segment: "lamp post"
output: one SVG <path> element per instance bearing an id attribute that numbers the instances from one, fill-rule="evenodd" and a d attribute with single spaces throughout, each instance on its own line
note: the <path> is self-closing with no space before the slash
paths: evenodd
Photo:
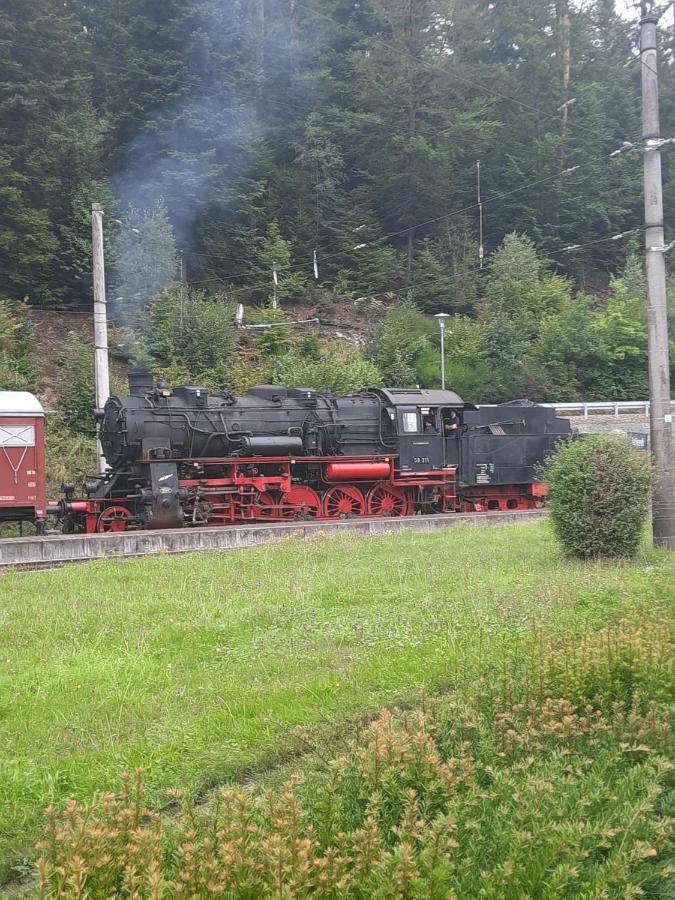
<path id="1" fill-rule="evenodd" d="M 450 316 L 445 313 L 439 313 L 434 316 L 438 322 L 440 329 L 441 364 L 441 386 L 442 390 L 445 390 L 445 328 L 446 324 L 445 320 Z"/>

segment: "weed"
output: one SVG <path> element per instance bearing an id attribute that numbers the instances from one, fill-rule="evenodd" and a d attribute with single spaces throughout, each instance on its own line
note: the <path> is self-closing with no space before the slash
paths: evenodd
<path id="1" fill-rule="evenodd" d="M 674 687 L 667 677 L 673 659 L 669 629 L 631 620 L 618 622 L 610 637 L 605 631 L 585 635 L 569 666 L 570 646 L 555 648 L 546 633 L 535 634 L 535 645 L 546 649 L 537 659 L 545 689 L 541 698 L 532 695 L 531 685 L 509 678 L 510 700 L 483 684 L 475 695 L 428 698 L 415 710 L 384 710 L 342 756 L 267 790 L 226 787 L 208 807 L 197 807 L 182 796 L 179 817 L 169 823 L 146 806 L 141 771 L 133 782 L 125 776 L 122 792 L 87 804 L 70 803 L 61 815 L 51 807 L 38 870 L 41 897 L 191 897 L 386 898 L 636 896 L 671 879 L 669 822 L 659 805 L 670 767 L 666 757 L 671 749 L 668 706 Z M 655 685 L 658 674 L 663 684 L 658 700 L 637 692 Z M 549 695 L 548 688 L 571 686 L 575 698 Z M 624 677 L 618 681 L 612 676 L 617 659 Z M 593 701 L 585 700 L 579 686 L 593 690 Z"/>

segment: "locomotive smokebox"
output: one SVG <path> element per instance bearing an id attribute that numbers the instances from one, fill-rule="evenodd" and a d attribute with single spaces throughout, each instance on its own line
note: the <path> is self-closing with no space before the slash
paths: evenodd
<path id="1" fill-rule="evenodd" d="M 129 390 L 131 396 L 140 397 L 144 397 L 153 391 L 154 386 L 153 377 L 150 371 L 144 366 L 139 365 L 131 369 L 128 376 Z"/>

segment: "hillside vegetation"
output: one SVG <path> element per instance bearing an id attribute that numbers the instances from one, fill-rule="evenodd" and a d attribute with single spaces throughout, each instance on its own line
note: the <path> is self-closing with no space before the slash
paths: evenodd
<path id="1" fill-rule="evenodd" d="M 224 294 L 166 289 L 149 305 L 144 322 L 111 329 L 112 391 L 126 393 L 125 373 L 130 363 L 142 363 L 169 384 L 199 383 L 213 390 L 243 392 L 257 383 L 271 382 L 346 393 L 378 385 L 440 387 L 440 357 L 438 324 L 410 300 L 381 302 L 367 299 L 330 313 L 347 321 L 340 327 L 292 325 L 299 308 L 285 310 L 260 307 L 246 312 L 247 324 L 274 324 L 273 329 L 236 329 L 233 308 Z M 580 292 L 573 293 L 571 282 L 556 274 L 527 239 L 509 236 L 494 256 L 485 283 L 485 295 L 476 318 L 457 314 L 448 320 L 446 336 L 446 383 L 469 402 L 495 402 L 524 396 L 534 400 L 633 399 L 647 396 L 647 337 L 643 271 L 637 256 L 631 254 L 621 275 L 611 280 L 607 297 L 602 303 Z M 49 417 L 49 490 L 57 492 L 63 479 L 78 483 L 93 466 L 94 376 L 90 318 L 80 315 L 72 321 L 66 313 L 34 316 L 26 302 L 0 300 L 0 379 L 0 389 L 35 389 L 56 416 Z M 302 318 L 316 313 L 326 322 L 323 310 L 303 305 Z"/>
<path id="2" fill-rule="evenodd" d="M 439 379 L 438 329 L 429 315 L 448 312 L 448 384 L 473 401 L 636 398 L 647 394 L 644 287 L 639 258 L 641 207 L 640 152 L 608 155 L 639 135 L 639 68 L 636 24 L 619 15 L 612 0 L 595 0 L 581 8 L 566 1 L 487 3 L 470 0 L 311 0 L 269 0 L 100 3 L 8 0 L 0 18 L 0 171 L 5 173 L 0 216 L 0 320 L 13 323 L 0 331 L 0 387 L 35 383 L 34 371 L 24 364 L 26 310 L 15 302 L 45 309 L 91 309 L 90 201 L 105 206 L 108 295 L 115 348 L 124 360 L 146 361 L 168 381 L 198 380 L 212 388 L 239 390 L 265 379 L 343 392 L 370 384 L 437 386 Z M 57 347 L 70 396 L 60 404 L 68 427 L 85 433 L 92 425 L 68 381 L 77 381 L 76 357 L 87 356 L 83 343 Z M 675 66 L 664 34 L 661 69 L 663 132 L 675 125 Z M 248 325 L 318 315 L 319 329 L 289 327 L 233 335 L 234 309 L 240 302 Z M 481 166 L 486 266 L 479 266 L 476 160 Z M 675 187 L 671 164 L 663 154 L 667 198 Z"/>

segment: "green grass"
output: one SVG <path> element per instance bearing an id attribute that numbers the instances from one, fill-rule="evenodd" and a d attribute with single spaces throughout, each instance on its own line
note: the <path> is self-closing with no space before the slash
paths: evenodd
<path id="1" fill-rule="evenodd" d="M 239 552 L 92 564 L 53 572 L 0 577 L 0 860 L 4 876 L 29 851 L 41 828 L 44 807 L 72 796 L 81 799 L 117 786 L 120 773 L 143 765 L 150 799 L 162 803 L 165 789 L 177 786 L 198 792 L 246 769 L 266 764 L 285 749 L 289 727 L 344 718 L 415 696 L 423 686 L 431 692 L 456 687 L 482 673 L 495 676 L 529 636 L 533 622 L 545 621 L 549 631 L 574 638 L 630 612 L 672 599 L 672 567 L 667 556 L 646 550 L 633 565 L 571 563 L 561 559 L 545 523 L 502 529 L 458 529 L 427 536 L 405 533 L 374 540 L 321 539 L 311 543 L 294 542 Z"/>

